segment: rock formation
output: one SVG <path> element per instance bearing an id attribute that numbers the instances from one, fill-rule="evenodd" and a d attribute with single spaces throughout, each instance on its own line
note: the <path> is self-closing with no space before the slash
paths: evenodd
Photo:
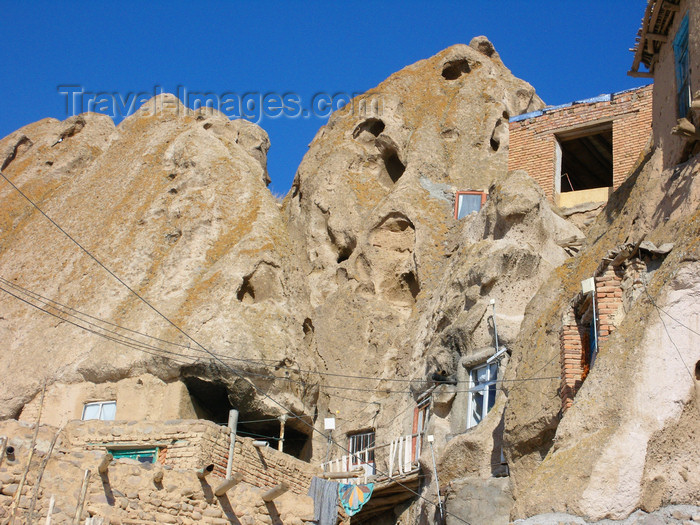
<path id="1" fill-rule="evenodd" d="M 693 335 L 698 333 L 698 162 L 693 159 L 676 169 L 662 171 L 660 153 L 650 150 L 584 233 L 552 207 L 538 185 L 524 172 L 506 173 L 509 117 L 544 107 L 531 85 L 514 77 L 484 36 L 402 69 L 331 116 L 313 140 L 281 208 L 266 187 L 269 138 L 259 126 L 209 110 L 189 111 L 172 95 L 158 96 L 115 127 L 108 117 L 88 113 L 60 121 L 45 118 L 0 140 L 2 173 L 64 230 L 64 234 L 4 180 L 0 182 L 0 295 L 0 340 L 6 343 L 0 367 L 0 416 L 26 447 L 26 422 L 36 419 L 42 402 L 51 408 L 42 420 L 57 427 L 76 417 L 85 402 L 118 399 L 117 419 L 174 420 L 202 418 L 225 424 L 230 407 L 240 410 L 241 424 L 263 423 L 268 436 L 279 429 L 277 418 L 291 412 L 283 451 L 316 464 L 344 453 L 351 433 L 374 429 L 377 444 L 387 445 L 398 436 L 416 433 L 422 400 L 431 395 L 429 424 L 450 525 L 469 516 L 472 523 L 507 523 L 510 519 L 565 512 L 591 520 L 625 518 L 640 508 L 650 512 L 674 503 L 691 504 L 700 500 L 698 462 L 699 365 Z M 562 403 L 562 321 L 580 297 L 581 281 L 610 266 L 625 274 L 611 328 L 570 404 Z M 392 522 L 421 523 L 437 516 L 431 458 L 423 453 L 421 499 L 401 503 L 383 517 Z M 493 401 L 474 426 L 473 372 L 494 361 Z M 182 476 L 189 502 L 174 514 L 143 479 L 135 481 L 148 511 L 196 519 L 190 482 Z M 275 514 L 251 503 L 260 495 L 243 486 L 236 490 L 248 523 L 273 521 Z M 489 195 L 479 212 L 457 220 L 454 213 L 457 190 Z M 215 523 L 228 511 L 211 497 L 201 507 Z M 320 432 L 327 416 L 337 417 L 334 448 Z M 310 521 L 307 497 L 303 511 L 285 510 L 294 523 Z M 388 454 L 376 454 L 377 474 L 390 470 Z M 136 476 L 137 467 L 121 466 L 119 477 Z M 138 509 L 140 493 L 124 499 Z M 13 484 L 19 468 L 4 477 Z"/>

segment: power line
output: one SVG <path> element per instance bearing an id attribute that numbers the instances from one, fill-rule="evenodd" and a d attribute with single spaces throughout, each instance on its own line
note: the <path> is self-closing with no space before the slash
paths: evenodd
<path id="1" fill-rule="evenodd" d="M 275 399 L 265 392 L 261 391 L 253 382 L 246 378 L 237 371 L 228 365 L 182 329 L 162 313 L 115 274 L 64 230 L 15 185 L 0 171 L 0 175 L 4 179 L 49 221 L 101 267 L 139 299 L 183 335 L 205 351 L 214 359 L 219 362 L 243 380 L 248 381 L 253 389 L 259 394 L 265 397 L 278 406 L 288 415 L 296 415 L 291 411 Z M 342 450 L 350 454 L 349 450 L 333 440 L 331 436 L 324 433 L 314 427 L 303 419 L 298 420 L 311 429 L 312 432 L 317 432 L 325 439 L 333 443 Z M 387 476 L 404 489 L 439 509 L 439 506 L 400 482 L 391 476 Z M 460 517 L 450 513 L 444 513 L 468 525 L 470 523 Z"/>

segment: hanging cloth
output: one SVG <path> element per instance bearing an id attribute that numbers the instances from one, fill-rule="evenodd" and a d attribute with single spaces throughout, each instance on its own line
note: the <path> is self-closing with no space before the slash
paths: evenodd
<path id="1" fill-rule="evenodd" d="M 338 497 L 343 508 L 349 517 L 358 513 L 364 505 L 370 498 L 373 491 L 374 483 L 372 483 L 361 485 L 340 483 L 338 487 Z"/>
<path id="2" fill-rule="evenodd" d="M 309 488 L 308 495 L 312 497 L 314 501 L 314 520 L 319 525 L 336 525 L 337 519 L 338 487 L 338 483 L 325 480 L 317 477 L 313 477 Z"/>

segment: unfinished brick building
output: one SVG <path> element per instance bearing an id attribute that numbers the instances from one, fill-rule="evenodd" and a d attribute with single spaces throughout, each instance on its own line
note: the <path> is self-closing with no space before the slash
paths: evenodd
<path id="1" fill-rule="evenodd" d="M 540 184 L 548 198 L 557 205 L 565 208 L 588 202 L 606 202 L 609 194 L 623 182 L 633 168 L 650 137 L 652 116 L 652 84 L 643 87 L 575 102 L 517 116 L 510 119 L 509 170 L 523 169 Z"/>

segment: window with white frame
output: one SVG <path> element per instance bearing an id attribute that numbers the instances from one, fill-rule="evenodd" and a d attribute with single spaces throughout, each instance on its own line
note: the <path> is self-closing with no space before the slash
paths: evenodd
<path id="1" fill-rule="evenodd" d="M 472 368 L 469 372 L 468 406 L 467 425 L 467 429 L 479 424 L 493 406 L 497 390 L 496 386 L 498 367 L 498 363 L 486 364 Z"/>
<path id="2" fill-rule="evenodd" d="M 461 219 L 474 212 L 478 212 L 484 204 L 486 200 L 486 193 L 481 191 L 457 191 L 455 195 L 455 208 L 454 213 L 455 219 Z"/>
<path id="3" fill-rule="evenodd" d="M 364 464 L 370 465 L 374 465 L 374 459 L 375 433 L 374 431 L 368 431 L 349 435 L 348 449 L 351 454 L 352 465 L 356 466 Z"/>
<path id="4" fill-rule="evenodd" d="M 95 402 L 86 403 L 83 409 L 82 420 L 107 420 L 111 421 L 115 419 L 116 411 L 116 401 L 101 401 Z"/>

